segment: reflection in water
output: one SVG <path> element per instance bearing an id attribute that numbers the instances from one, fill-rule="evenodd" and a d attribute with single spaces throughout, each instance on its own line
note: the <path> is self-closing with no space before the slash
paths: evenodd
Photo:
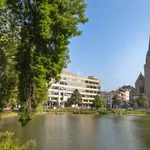
<path id="1" fill-rule="evenodd" d="M 112 115 L 102 116 L 95 115 L 97 116 L 87 115 L 41 115 L 35 117 L 35 119 L 31 122 L 24 128 L 21 127 L 16 117 L 7 118 L 0 120 L 0 131 L 4 131 L 7 130 L 15 133 L 16 137 L 18 137 L 23 142 L 30 139 L 36 139 L 38 146 L 37 150 L 77 150 L 75 149 L 82 150 L 146 150 L 150 149 L 150 117 L 124 116 L 119 116 Z"/>

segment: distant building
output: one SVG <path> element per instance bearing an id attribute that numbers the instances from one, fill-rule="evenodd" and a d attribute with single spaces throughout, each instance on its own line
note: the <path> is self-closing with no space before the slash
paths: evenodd
<path id="1" fill-rule="evenodd" d="M 146 57 L 146 62 L 144 66 L 145 80 L 145 93 L 148 98 L 149 102 L 150 105 L 150 38 L 149 40 L 149 45 Z"/>
<path id="2" fill-rule="evenodd" d="M 119 90 L 113 91 L 103 91 L 101 92 L 101 96 L 103 100 L 107 100 L 108 107 L 111 108 L 113 107 L 113 103 L 112 105 L 113 101 L 113 97 L 117 94 L 119 95 L 122 102 L 122 105 L 125 104 L 123 102 L 128 102 L 130 98 L 130 88 L 120 87 L 122 88 L 117 89 Z"/>
<path id="3" fill-rule="evenodd" d="M 100 94 L 100 82 L 98 78 L 99 77 L 93 76 L 89 76 L 88 78 L 84 78 L 80 77 L 76 74 L 68 72 L 62 72 L 60 76 L 61 76 L 61 78 L 59 82 L 52 81 L 52 85 L 49 89 L 49 99 L 52 105 L 55 106 L 64 106 L 67 101 L 67 99 L 71 97 L 72 94 L 75 89 L 78 89 L 80 93 L 82 96 L 82 106 L 89 107 L 91 107 L 93 103 L 94 97 L 99 94 Z"/>
<path id="4" fill-rule="evenodd" d="M 111 108 L 112 108 L 113 97 L 114 97 L 117 92 L 115 91 L 102 91 L 101 93 L 101 97 L 103 100 L 107 100 L 108 107 Z"/>
<path id="5" fill-rule="evenodd" d="M 119 94 L 122 101 L 129 101 L 130 97 L 130 89 L 123 88 L 119 88 L 117 91 L 118 95 Z"/>
<path id="6" fill-rule="evenodd" d="M 143 73 L 140 73 L 135 83 L 135 89 L 132 89 L 131 92 L 131 96 L 133 96 L 129 98 L 133 99 L 137 99 L 141 93 L 146 93 L 144 94 L 148 97 L 149 103 L 150 105 L 150 38 L 149 40 L 149 45 L 148 50 L 146 55 L 146 59 L 144 67 L 144 75 L 141 74 Z"/>
<path id="7" fill-rule="evenodd" d="M 138 96 L 142 93 L 144 93 L 145 89 L 145 79 L 144 75 L 141 74 L 143 73 L 140 73 L 135 83 L 135 95 L 133 96 Z"/>
<path id="8" fill-rule="evenodd" d="M 133 98 L 135 94 L 135 88 L 133 86 L 130 91 L 129 98 L 129 99 L 132 103 L 133 99 Z"/>
<path id="9" fill-rule="evenodd" d="M 125 101 L 129 101 L 130 97 L 130 91 L 125 91 Z"/>

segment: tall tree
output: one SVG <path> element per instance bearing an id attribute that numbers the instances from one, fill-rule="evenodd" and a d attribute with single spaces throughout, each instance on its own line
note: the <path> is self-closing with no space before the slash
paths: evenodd
<path id="1" fill-rule="evenodd" d="M 137 100 L 138 107 L 140 107 L 147 108 L 149 104 L 147 96 L 143 93 L 141 94 L 140 94 L 139 98 Z"/>
<path id="2" fill-rule="evenodd" d="M 6 6 L 4 10 L 0 9 L 0 110 L 2 111 L 3 109 L 6 105 L 11 99 L 11 95 L 14 95 L 14 90 L 15 88 L 17 92 L 17 80 L 18 82 L 17 73 L 15 67 L 16 64 L 15 57 L 17 50 L 16 50 L 18 43 L 18 36 L 16 36 L 18 33 L 18 28 L 16 28 L 13 24 L 14 15 L 12 13 L 11 15 L 11 10 L 7 7 Z"/>
<path id="3" fill-rule="evenodd" d="M 116 108 L 117 105 L 119 108 L 122 101 L 120 95 L 118 93 L 116 94 L 115 95 L 112 99 L 113 99 L 113 106 L 114 104 Z"/>
<path id="4" fill-rule="evenodd" d="M 78 28 L 78 24 L 83 23 L 83 24 L 88 21 L 85 15 L 85 11 L 86 5 L 83 0 L 39 0 L 6 0 L 5 5 L 9 8 L 11 13 L 15 16 L 13 22 L 20 29 L 19 36 L 20 41 L 17 47 L 17 69 L 19 73 L 19 87 L 18 85 L 19 93 L 19 100 L 21 105 L 20 114 L 20 121 L 22 125 L 26 125 L 32 118 L 34 112 L 39 104 L 40 104 L 47 99 L 47 90 L 50 85 L 47 83 L 50 83 L 51 79 L 59 80 L 59 74 L 61 73 L 62 69 L 66 67 L 69 62 L 69 51 L 68 46 L 70 39 L 74 36 L 78 36 L 82 33 Z M 4 0 L 0 0 L 1 3 L 4 7 Z"/>
<path id="5" fill-rule="evenodd" d="M 82 100 L 82 97 L 78 89 L 76 89 L 72 94 L 70 99 L 69 102 L 70 104 L 74 104 L 76 108 L 77 103 L 78 105 L 81 104 Z"/>
<path id="6" fill-rule="evenodd" d="M 94 97 L 93 106 L 98 109 L 103 106 L 103 101 L 102 101 L 100 96 L 98 95 L 97 95 Z"/>
<path id="7" fill-rule="evenodd" d="M 73 100 L 72 102 L 71 98 L 68 98 L 65 104 L 66 107 L 71 107 L 72 104 L 73 106 Z"/>

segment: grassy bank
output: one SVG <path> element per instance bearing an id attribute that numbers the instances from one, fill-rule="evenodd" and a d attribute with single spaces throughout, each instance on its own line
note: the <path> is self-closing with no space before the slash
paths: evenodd
<path id="1" fill-rule="evenodd" d="M 17 116 L 17 112 L 14 112 L 10 111 L 8 112 L 4 112 L 1 114 L 1 118 L 9 117 L 16 116 Z"/>
<path id="2" fill-rule="evenodd" d="M 65 108 L 63 109 L 43 109 L 43 112 L 39 112 L 35 113 L 38 115 L 49 114 L 57 114 L 55 115 L 62 114 L 100 114 L 107 115 L 111 114 L 118 115 L 140 115 L 138 116 L 143 115 L 150 115 L 150 111 L 148 110 L 131 110 L 115 109 L 101 109 L 97 110 L 81 109 L 72 109 Z M 13 112 L 9 111 L 10 112 L 5 112 L 2 114 L 2 118 L 7 117 L 17 116 L 17 112 Z"/>
<path id="3" fill-rule="evenodd" d="M 97 110 L 81 109 L 69 109 L 66 108 L 62 109 L 45 109 L 44 112 L 54 113 L 57 114 L 65 113 L 80 114 L 105 114 L 105 115 L 109 114 L 124 115 L 150 115 L 150 111 L 148 110 L 132 110 L 116 109 L 103 109 Z"/>

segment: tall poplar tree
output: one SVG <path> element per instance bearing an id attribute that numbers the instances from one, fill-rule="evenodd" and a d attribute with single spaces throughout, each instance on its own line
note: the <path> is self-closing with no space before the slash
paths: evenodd
<path id="1" fill-rule="evenodd" d="M 18 87 L 19 91 L 19 100 L 21 105 L 20 114 L 20 121 L 22 125 L 26 125 L 32 118 L 34 112 L 38 105 L 47 99 L 47 93 L 50 81 L 53 79 L 58 80 L 62 69 L 66 67 L 69 61 L 69 51 L 68 46 L 71 38 L 75 36 L 80 36 L 81 32 L 78 27 L 79 24 L 87 22 L 88 20 L 85 16 L 85 11 L 86 5 L 84 0 L 12 0 L 0 0 L 0 7 L 7 7 L 14 16 L 13 24 L 20 29 L 18 35 L 20 40 L 17 49 L 17 54 L 16 58 L 17 62 L 17 70 L 19 73 L 19 83 Z"/>
<path id="2" fill-rule="evenodd" d="M 11 13 L 11 11 L 7 8 L 9 7 L 5 7 L 5 9 L 0 9 L 0 110 L 3 111 L 3 109 L 8 103 L 13 96 L 10 95 L 15 95 L 15 93 L 17 90 L 17 73 L 15 67 L 16 63 L 15 56 L 17 52 L 17 44 L 19 40 L 18 39 L 18 33 L 17 28 L 13 26 L 13 23 L 14 17 Z"/>

